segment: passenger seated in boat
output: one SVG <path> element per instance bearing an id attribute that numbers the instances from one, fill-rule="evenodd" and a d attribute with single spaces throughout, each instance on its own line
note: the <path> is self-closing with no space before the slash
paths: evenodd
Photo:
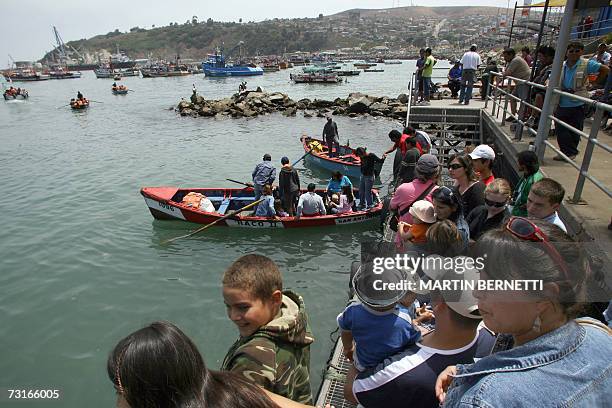
<path id="1" fill-rule="evenodd" d="M 354 203 L 354 198 L 352 190 L 352 186 L 345 185 L 343 188 L 337 204 L 332 200 L 330 203 L 331 212 L 335 214 L 340 214 L 352 212 L 352 208 Z"/>
<path id="2" fill-rule="evenodd" d="M 327 214 L 324 203 L 322 197 L 315 192 L 316 185 L 314 183 L 310 183 L 307 188 L 307 192 L 301 195 L 298 202 L 297 213 L 296 220 L 303 216 L 306 217 L 318 216 Z"/>
<path id="3" fill-rule="evenodd" d="M 261 199 L 262 197 L 263 201 L 259 203 L 256 210 L 254 215 L 260 217 L 276 217 L 276 212 L 274 206 L 274 198 L 272 194 L 272 190 L 271 185 L 267 184 L 263 186 Z"/>
<path id="4" fill-rule="evenodd" d="M 274 202 L 274 208 L 278 217 L 288 217 L 289 215 L 283 208 L 281 199 L 275 199 Z"/>
<path id="5" fill-rule="evenodd" d="M 334 193 L 342 193 L 343 187 L 348 185 L 352 190 L 352 184 L 350 180 L 347 176 L 342 175 L 341 171 L 335 171 L 330 179 L 326 188 L 326 196 L 330 196 Z"/>

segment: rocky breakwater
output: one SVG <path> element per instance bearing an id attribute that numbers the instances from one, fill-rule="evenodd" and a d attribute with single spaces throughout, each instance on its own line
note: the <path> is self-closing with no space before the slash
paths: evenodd
<path id="1" fill-rule="evenodd" d="M 352 93 L 346 98 L 337 98 L 333 100 L 315 99 L 303 99 L 294 101 L 285 94 L 279 92 L 267 93 L 260 90 L 255 91 L 246 91 L 228 98 L 217 100 L 207 100 L 200 95 L 195 94 L 191 96 L 191 101 L 181 100 L 176 109 L 181 116 L 204 117 L 212 117 L 217 115 L 228 116 L 235 118 L 246 117 L 254 117 L 280 111 L 284 116 L 295 116 L 300 110 L 304 117 L 322 117 L 329 114 L 336 115 L 345 115 L 351 117 L 369 115 L 375 117 L 385 117 L 395 119 L 404 119 L 406 115 L 408 98 L 406 94 L 401 94 L 396 98 L 370 96 L 362 93 Z"/>

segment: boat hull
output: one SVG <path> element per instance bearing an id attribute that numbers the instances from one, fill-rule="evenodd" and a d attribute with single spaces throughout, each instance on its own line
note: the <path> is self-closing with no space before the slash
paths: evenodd
<path id="1" fill-rule="evenodd" d="M 328 157 L 327 148 L 322 152 L 317 152 L 313 151 L 304 157 L 304 161 L 306 165 L 312 165 L 327 170 L 331 173 L 338 171 L 347 176 L 355 180 L 359 180 L 361 176 L 360 164 L 360 160 L 356 155 L 354 150 L 348 146 L 340 146 L 338 157 Z M 307 137 L 302 137 L 301 139 L 305 153 L 310 151 L 309 143 L 313 141 L 321 143 L 323 145 L 324 141 Z M 377 179 L 382 168 L 382 163 L 376 163 L 374 169 Z"/>
<path id="2" fill-rule="evenodd" d="M 247 69 L 216 68 L 204 68 L 204 72 L 205 76 L 212 77 L 217 77 L 240 76 L 252 76 L 263 75 L 264 71 L 263 69 L 258 67 L 257 68 L 247 67 L 243 67 Z"/>
<path id="3" fill-rule="evenodd" d="M 3 94 L 5 100 L 9 101 L 10 100 L 26 100 L 28 97 L 28 95 L 18 94 L 20 95 L 11 95 Z"/>
<path id="4" fill-rule="evenodd" d="M 115 95 L 127 95 L 128 93 L 128 89 L 123 89 L 121 90 L 112 90 L 112 93 Z"/>
<path id="5" fill-rule="evenodd" d="M 222 217 L 254 201 L 254 192 L 252 188 L 240 189 L 210 188 L 180 189 L 173 187 L 144 187 L 140 191 L 153 217 L 160 220 L 178 220 L 201 224 L 208 224 L 218 221 L 214 226 L 220 226 L 242 228 L 266 228 L 273 229 L 319 227 L 354 224 L 377 220 L 382 210 L 382 201 L 368 211 L 358 211 L 349 213 L 308 217 L 302 217 L 298 220 L 292 217 L 269 218 L 238 214 L 223 220 L 217 221 Z M 219 212 L 205 212 L 193 207 L 189 207 L 180 201 L 188 192 L 199 192 L 209 197 Z M 322 189 L 319 193 L 323 193 Z"/>

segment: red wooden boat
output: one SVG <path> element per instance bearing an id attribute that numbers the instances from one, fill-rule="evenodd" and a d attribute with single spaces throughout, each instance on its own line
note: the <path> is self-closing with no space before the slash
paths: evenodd
<path id="1" fill-rule="evenodd" d="M 186 189 L 174 187 L 145 187 L 140 190 L 153 217 L 160 220 L 182 220 L 202 224 L 209 224 L 228 214 L 245 206 L 254 201 L 254 188 L 204 188 Z M 382 203 L 379 199 L 377 204 L 369 210 L 338 214 L 308 217 L 302 217 L 298 220 L 293 217 L 268 218 L 249 215 L 250 211 L 246 211 L 218 222 L 215 226 L 223 226 L 249 228 L 288 228 L 317 227 L 339 225 L 345 225 L 377 220 L 382 209 Z M 190 192 L 194 192 L 203 194 L 210 199 L 217 212 L 206 212 L 182 202 L 183 198 Z M 318 194 L 323 195 L 325 190 L 316 190 Z M 378 192 L 374 191 L 376 197 Z"/>
<path id="2" fill-rule="evenodd" d="M 340 145 L 339 152 L 337 157 L 329 157 L 327 148 L 324 144 L 323 140 L 312 138 L 304 135 L 300 138 L 305 152 L 313 151 L 304 158 L 305 164 L 312 164 L 332 172 L 339 171 L 343 174 L 356 180 L 360 180 L 361 172 L 360 168 L 361 164 L 360 158 L 356 155 L 355 150 L 348 146 Z M 382 167 L 382 163 L 376 163 L 374 170 L 376 177 L 379 177 Z M 322 146 L 322 150 L 319 149 L 318 146 Z"/>

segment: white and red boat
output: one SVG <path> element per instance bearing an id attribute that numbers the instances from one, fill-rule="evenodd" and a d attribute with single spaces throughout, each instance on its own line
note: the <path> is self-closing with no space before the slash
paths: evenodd
<path id="1" fill-rule="evenodd" d="M 242 188 L 202 188 L 188 189 L 173 187 L 145 187 L 140 190 L 153 217 L 160 220 L 181 220 L 201 224 L 209 224 L 249 204 L 254 202 L 254 191 L 252 187 Z M 289 228 L 318 227 L 354 224 L 377 220 L 382 209 L 382 202 L 377 199 L 377 204 L 368 210 L 338 214 L 315 216 L 303 216 L 299 220 L 294 217 L 285 217 L 269 218 L 250 215 L 251 211 L 237 214 L 218 222 L 216 226 L 251 228 Z M 191 192 L 200 193 L 206 196 L 212 203 L 216 212 L 207 212 L 183 202 L 183 198 Z M 325 190 L 317 190 L 318 194 L 323 195 Z M 374 189 L 375 197 L 377 197 L 377 193 Z"/>

